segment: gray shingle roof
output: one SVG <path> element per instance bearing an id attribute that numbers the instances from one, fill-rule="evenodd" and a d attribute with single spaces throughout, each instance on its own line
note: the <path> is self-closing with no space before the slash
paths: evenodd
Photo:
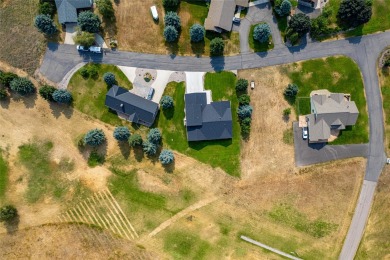
<path id="1" fill-rule="evenodd" d="M 235 10 L 236 4 L 235 0 L 211 0 L 209 11 L 206 19 L 204 25 L 206 30 L 210 30 L 220 32 L 220 28 L 227 31 L 231 31 L 232 27 L 232 20 L 234 16 L 234 12 Z"/>
<path id="2" fill-rule="evenodd" d="M 228 139 L 232 138 L 232 118 L 230 102 L 228 101 L 212 102 L 207 105 L 206 98 L 206 93 L 191 93 L 185 95 L 185 101 L 187 137 L 188 141 L 214 140 L 221 139 Z"/>
<path id="3" fill-rule="evenodd" d="M 355 125 L 358 117 L 359 112 L 354 101 L 348 100 L 343 93 L 330 93 L 329 95 L 325 94 L 311 94 L 311 106 L 312 114 L 308 115 L 309 141 L 312 142 L 318 142 L 326 140 L 330 138 L 330 129 L 343 130 L 348 126 Z"/>
<path id="4" fill-rule="evenodd" d="M 129 121 L 140 124 L 150 127 L 153 123 L 155 119 L 158 109 L 158 104 L 149 100 L 143 98 L 132 93 L 125 89 L 115 85 L 110 88 L 110 89 L 106 95 L 105 105 L 113 110 L 117 111 L 119 113 L 127 115 Z"/>
<path id="5" fill-rule="evenodd" d="M 77 9 L 91 8 L 93 3 L 92 0 L 55 0 L 55 4 L 56 4 L 59 22 L 62 24 L 67 23 L 76 23 L 77 21 Z"/>

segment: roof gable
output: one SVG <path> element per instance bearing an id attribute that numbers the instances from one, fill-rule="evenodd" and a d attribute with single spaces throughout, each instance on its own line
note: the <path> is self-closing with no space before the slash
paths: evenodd
<path id="1" fill-rule="evenodd" d="M 92 0 L 55 0 L 58 16 L 59 21 L 61 24 L 66 23 L 76 23 L 77 21 L 77 9 L 91 8 L 92 4 Z"/>
<path id="2" fill-rule="evenodd" d="M 204 25 L 206 30 L 218 31 L 218 28 L 220 28 L 227 31 L 231 31 L 232 27 L 232 21 L 234 14 L 236 4 L 235 0 L 211 0 L 209 11 Z"/>

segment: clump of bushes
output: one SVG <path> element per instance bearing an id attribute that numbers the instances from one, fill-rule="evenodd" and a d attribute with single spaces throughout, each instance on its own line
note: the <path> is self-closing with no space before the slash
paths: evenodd
<path id="1" fill-rule="evenodd" d="M 157 151 L 157 146 L 156 144 L 149 141 L 145 141 L 144 143 L 143 141 L 143 151 L 149 156 L 151 156 L 156 155 Z"/>
<path id="2" fill-rule="evenodd" d="M 172 97 L 167 95 L 162 97 L 160 103 L 162 108 L 164 109 L 168 109 L 173 107 L 174 106 L 174 102 Z"/>
<path id="3" fill-rule="evenodd" d="M 10 222 L 15 219 L 18 215 L 18 212 L 16 208 L 12 205 L 7 205 L 0 208 L 0 222 Z"/>
<path id="4" fill-rule="evenodd" d="M 44 85 L 39 89 L 39 93 L 41 97 L 48 101 L 54 101 L 53 96 L 53 94 L 56 90 L 56 88 L 52 86 L 48 85 Z"/>
<path id="5" fill-rule="evenodd" d="M 79 71 L 80 75 L 85 79 L 89 78 L 96 79 L 97 79 L 99 75 L 98 70 L 95 64 L 91 64 L 93 65 L 89 65 L 82 67 Z"/>
<path id="6" fill-rule="evenodd" d="M 10 89 L 14 91 L 21 95 L 26 95 L 34 93 L 36 89 L 32 82 L 28 79 L 27 78 L 17 77 L 18 78 L 14 78 L 10 83 Z"/>
<path id="7" fill-rule="evenodd" d="M 302 13 L 300 13 L 292 16 L 288 24 L 288 27 L 286 33 L 286 37 L 293 45 L 297 44 L 300 38 L 308 32 L 309 32 L 311 24 L 310 19 L 308 16 Z"/>
<path id="8" fill-rule="evenodd" d="M 41 14 L 40 14 L 36 16 L 34 20 L 34 25 L 38 30 L 38 31 L 47 35 L 52 35 L 56 33 L 58 31 L 52 19 L 49 15 Z"/>
<path id="9" fill-rule="evenodd" d="M 132 147 L 137 147 L 142 146 L 143 142 L 142 137 L 138 134 L 134 134 L 132 135 L 131 135 L 128 141 L 129 141 L 129 145 Z"/>
<path id="10" fill-rule="evenodd" d="M 57 102 L 57 103 L 66 104 L 70 104 L 72 101 L 72 96 L 70 92 L 66 90 L 62 89 L 58 89 L 54 91 L 52 95 L 53 100 Z"/>
<path id="11" fill-rule="evenodd" d="M 102 15 L 104 19 L 108 20 L 112 20 L 115 19 L 114 10 L 111 0 L 98 0 L 94 2 L 96 2 L 96 5 L 99 11 Z"/>
<path id="12" fill-rule="evenodd" d="M 286 16 L 290 14 L 292 6 L 291 2 L 288 0 L 276 0 L 275 2 L 275 6 L 274 8 L 276 13 L 280 16 Z"/>
<path id="13" fill-rule="evenodd" d="M 101 21 L 99 17 L 97 15 L 90 11 L 84 11 L 80 13 L 77 20 L 78 22 L 78 24 L 82 31 L 85 31 L 91 33 L 98 33 L 101 25 Z"/>
<path id="14" fill-rule="evenodd" d="M 249 136 L 250 132 L 251 122 L 251 118 L 253 109 L 250 105 L 250 95 L 246 94 L 249 83 L 248 80 L 242 78 L 237 80 L 235 89 L 238 97 L 239 106 L 237 110 L 237 113 L 239 120 L 241 131 L 242 136 L 246 138 Z"/>
<path id="15" fill-rule="evenodd" d="M 235 88 L 237 92 L 246 92 L 247 90 L 247 88 L 249 84 L 248 80 L 244 79 L 238 79 L 236 83 L 236 84 Z"/>
<path id="16" fill-rule="evenodd" d="M 147 140 L 151 143 L 155 144 L 156 145 L 160 144 L 162 140 L 162 136 L 160 130 L 157 128 L 152 128 L 147 135 Z"/>
<path id="17" fill-rule="evenodd" d="M 225 46 L 222 38 L 218 37 L 216 37 L 210 41 L 210 54 L 213 56 L 219 56 L 223 55 L 224 49 Z"/>
<path id="18" fill-rule="evenodd" d="M 372 2 L 365 0 L 343 0 L 340 4 L 339 10 L 337 15 L 341 22 L 348 27 L 355 27 L 368 22 L 372 15 Z"/>
<path id="19" fill-rule="evenodd" d="M 296 96 L 298 93 L 299 89 L 297 85 L 295 84 L 288 84 L 288 85 L 284 91 L 283 96 L 284 94 L 285 99 L 291 104 L 293 104 L 295 102 Z"/>

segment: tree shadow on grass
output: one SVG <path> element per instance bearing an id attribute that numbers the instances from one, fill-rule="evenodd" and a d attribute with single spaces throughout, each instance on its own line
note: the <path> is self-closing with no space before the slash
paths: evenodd
<path id="1" fill-rule="evenodd" d="M 163 113 L 166 119 L 169 120 L 173 118 L 175 110 L 175 107 L 171 107 L 173 108 L 163 109 Z"/>
<path id="2" fill-rule="evenodd" d="M 192 51 L 196 56 L 197 57 L 201 57 L 205 52 L 205 42 L 203 41 L 199 42 L 196 42 L 198 43 L 192 42 L 191 43 L 191 47 Z"/>
<path id="3" fill-rule="evenodd" d="M 141 162 L 145 156 L 143 151 L 142 146 L 137 146 L 133 148 L 134 156 L 134 157 L 137 162 Z"/>
<path id="4" fill-rule="evenodd" d="M 128 142 L 126 141 L 119 141 L 118 144 L 119 147 L 122 155 L 126 160 L 129 158 L 130 154 L 130 146 Z"/>
<path id="5" fill-rule="evenodd" d="M 174 42 L 165 42 L 165 46 L 167 50 L 170 54 L 172 57 L 172 55 L 176 56 L 177 55 L 179 51 L 179 47 L 178 40 Z M 179 37 L 178 38 L 179 40 Z"/>
<path id="6" fill-rule="evenodd" d="M 8 109 L 10 104 L 10 98 L 8 97 L 2 100 L 0 100 L 0 106 L 5 109 Z"/>
<path id="7" fill-rule="evenodd" d="M 35 107 L 35 102 L 37 99 L 37 93 L 35 92 L 31 94 L 27 95 L 21 95 L 12 91 L 10 91 L 10 98 L 14 101 L 18 102 L 22 100 L 26 108 L 31 108 Z"/>
<path id="8" fill-rule="evenodd" d="M 73 113 L 73 107 L 70 105 L 65 104 L 61 104 L 54 102 L 49 102 L 50 107 L 52 111 L 52 115 L 56 118 L 58 118 L 62 115 L 64 115 L 68 119 L 72 117 Z"/>
<path id="9" fill-rule="evenodd" d="M 175 169 L 175 161 L 173 161 L 173 162 L 167 165 L 163 165 L 164 171 L 168 173 L 173 173 Z"/>
<path id="10" fill-rule="evenodd" d="M 17 229 L 19 229 L 20 218 L 18 214 L 16 217 L 11 220 L 7 221 L 4 222 L 4 225 L 8 234 L 12 234 L 19 230 Z"/>

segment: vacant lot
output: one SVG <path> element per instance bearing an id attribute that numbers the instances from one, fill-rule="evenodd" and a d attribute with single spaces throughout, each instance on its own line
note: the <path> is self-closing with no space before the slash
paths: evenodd
<path id="1" fill-rule="evenodd" d="M 164 9 L 161 1 L 153 0 L 137 0 L 133 1 L 119 1 L 115 8 L 116 9 L 117 31 L 117 37 L 120 49 L 139 52 L 166 54 L 195 55 L 209 55 L 209 46 L 210 40 L 216 37 L 222 37 L 225 41 L 225 55 L 239 54 L 239 38 L 238 33 L 231 33 L 219 34 L 207 33 L 204 42 L 195 44 L 191 44 L 189 36 L 189 28 L 195 23 L 203 24 L 208 12 L 208 9 L 205 1 L 191 0 L 181 1 L 180 7 L 177 11 L 181 19 L 181 30 L 178 42 L 172 43 L 166 43 L 163 36 L 164 22 Z M 159 22 L 153 21 L 150 11 L 151 5 L 156 5 L 159 16 Z"/>
<path id="2" fill-rule="evenodd" d="M 0 60 L 4 61 L 13 66 L 24 70 L 31 75 L 33 74 L 39 65 L 40 58 L 44 51 L 46 46 L 44 37 L 36 29 L 33 24 L 33 20 L 38 10 L 38 4 L 39 0 L 32 0 L 28 1 L 22 0 L 13 0 L 11 1 L 0 1 L 0 44 L 1 48 L 0 55 Z"/>
<path id="3" fill-rule="evenodd" d="M 240 176 L 240 164 L 239 160 L 240 148 L 240 131 L 237 119 L 236 111 L 238 106 L 237 98 L 234 90 L 236 78 L 234 74 L 230 72 L 222 72 L 218 73 L 207 73 L 205 76 L 205 88 L 212 90 L 212 101 L 231 100 L 233 123 L 233 140 L 223 140 L 192 142 L 187 143 L 186 131 L 183 123 L 184 115 L 184 101 L 185 87 L 183 83 L 170 83 L 166 89 L 164 94 L 174 96 L 175 104 L 175 109 L 168 111 L 161 111 L 158 121 L 158 125 L 163 131 L 164 139 L 168 146 L 175 150 L 191 156 L 200 161 L 208 164 L 214 167 L 219 167 L 227 173 L 234 176 Z"/>

